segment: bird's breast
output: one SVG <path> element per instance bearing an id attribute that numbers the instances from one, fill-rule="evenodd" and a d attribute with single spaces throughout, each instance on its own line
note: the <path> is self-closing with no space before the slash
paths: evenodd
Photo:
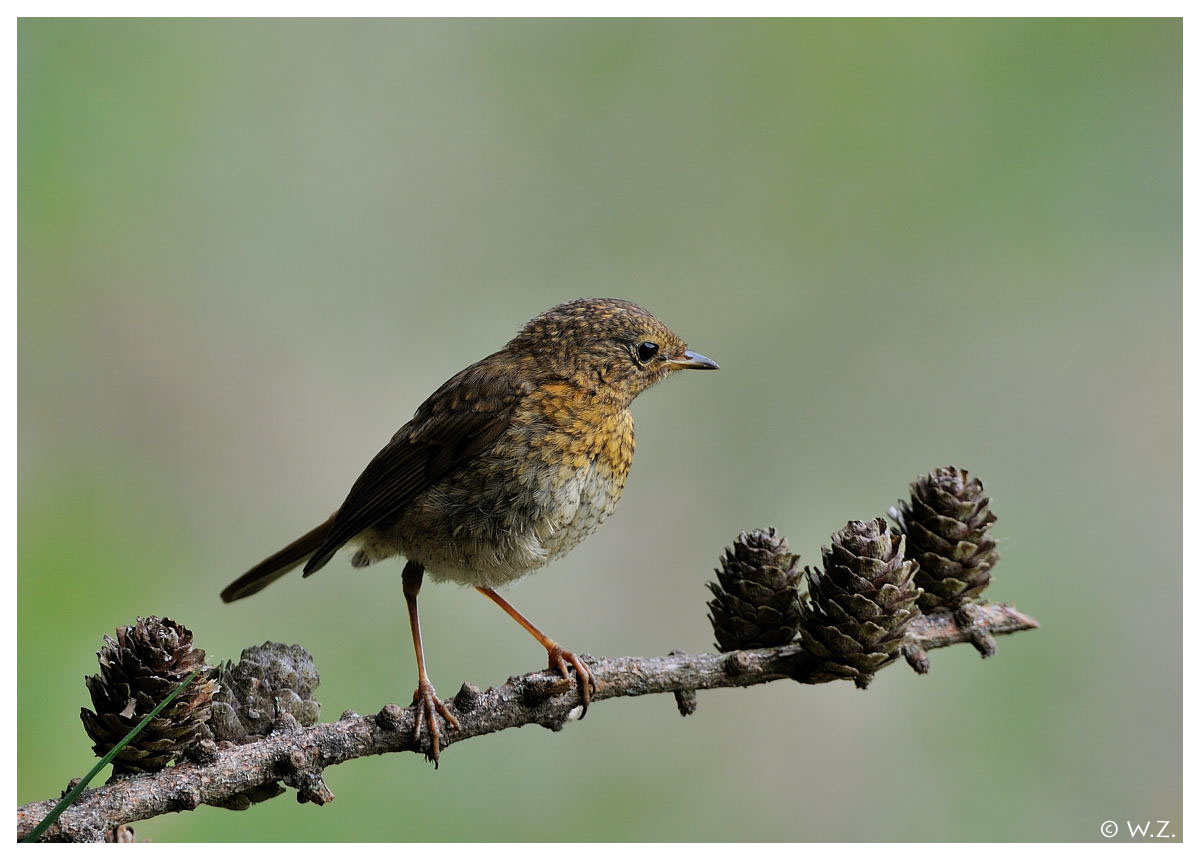
<path id="1" fill-rule="evenodd" d="M 545 411 L 532 410 L 518 415 L 496 445 L 468 468 L 425 492 L 397 522 L 397 535 L 407 557 L 422 563 L 433 579 L 449 579 L 466 585 L 497 587 L 537 569 L 573 549 L 614 511 L 626 482 L 634 451 L 633 422 L 628 410 L 608 412 L 549 408 Z"/>

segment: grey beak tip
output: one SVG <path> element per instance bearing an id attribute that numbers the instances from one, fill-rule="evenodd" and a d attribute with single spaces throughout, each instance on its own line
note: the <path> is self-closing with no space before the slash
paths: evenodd
<path id="1" fill-rule="evenodd" d="M 718 370 L 719 366 L 715 361 L 701 354 L 688 350 L 684 354 L 685 361 L 681 363 L 686 367 L 692 369 L 701 369 Z"/>

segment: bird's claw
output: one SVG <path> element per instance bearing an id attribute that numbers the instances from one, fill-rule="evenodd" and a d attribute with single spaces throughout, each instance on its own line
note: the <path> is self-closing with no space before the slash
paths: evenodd
<path id="1" fill-rule="evenodd" d="M 575 669 L 582 707 L 581 719 L 586 715 L 592 693 L 597 689 L 597 683 L 594 675 L 584 662 L 575 654 L 556 645 L 548 651 L 548 667 L 550 671 L 557 672 L 564 680 L 570 680 L 568 664 Z"/>
<path id="2" fill-rule="evenodd" d="M 456 729 L 461 725 L 442 700 L 437 697 L 434 687 L 426 682 L 421 682 L 415 692 L 412 705 L 416 708 L 413 731 L 414 744 L 420 738 L 423 723 L 427 728 L 429 737 L 429 745 L 425 752 L 425 759 L 434 763 L 436 769 L 438 765 L 441 747 L 442 732 L 438 724 L 438 715 L 450 726 Z"/>

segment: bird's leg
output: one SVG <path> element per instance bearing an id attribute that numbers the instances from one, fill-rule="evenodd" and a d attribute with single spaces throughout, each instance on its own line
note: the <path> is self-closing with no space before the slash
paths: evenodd
<path id="1" fill-rule="evenodd" d="M 438 713 L 451 726 L 458 728 L 459 722 L 439 698 L 427 675 L 416 599 L 422 583 L 424 569 L 422 564 L 409 560 L 402 573 L 403 590 L 407 605 L 418 670 L 418 686 L 413 698 L 413 704 L 416 708 L 414 727 L 414 740 L 419 736 L 422 723 L 427 724 L 429 735 L 429 748 L 426 754 L 427 760 L 433 761 L 436 767 L 439 759 L 441 735 L 437 720 Z"/>
<path id="2" fill-rule="evenodd" d="M 476 587 L 479 592 L 494 602 L 527 631 L 547 650 L 549 661 L 549 670 L 557 672 L 565 679 L 569 679 L 568 663 L 576 671 L 583 710 L 581 717 L 586 714 L 592 693 L 596 688 L 596 683 L 593 673 L 574 653 L 566 650 L 543 633 L 493 589 L 485 587 Z"/>

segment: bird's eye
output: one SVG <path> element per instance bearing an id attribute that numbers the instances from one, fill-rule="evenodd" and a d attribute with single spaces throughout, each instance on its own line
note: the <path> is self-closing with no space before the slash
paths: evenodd
<path id="1" fill-rule="evenodd" d="M 659 352 L 659 345 L 653 342 L 646 341 L 639 344 L 636 348 L 636 352 L 639 362 L 644 363 L 648 362 Z"/>

